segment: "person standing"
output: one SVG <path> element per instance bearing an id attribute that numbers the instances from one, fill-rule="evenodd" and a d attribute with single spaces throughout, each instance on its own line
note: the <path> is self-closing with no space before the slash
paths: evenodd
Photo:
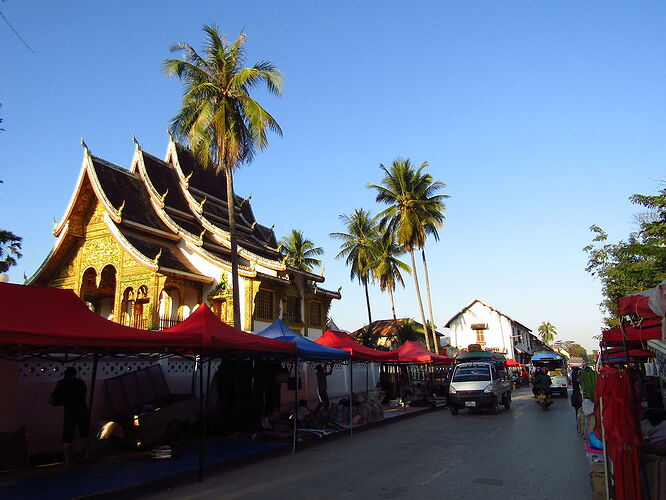
<path id="1" fill-rule="evenodd" d="M 87 388 L 85 382 L 77 377 L 77 371 L 75 367 L 68 367 L 64 373 L 64 378 L 59 381 L 49 399 L 50 403 L 56 406 L 63 406 L 64 410 L 63 431 L 62 436 L 65 464 L 68 466 L 72 464 L 72 446 L 77 428 L 80 436 L 84 442 L 83 457 L 87 460 L 87 454 L 89 431 L 89 414 L 86 399 Z"/>
<path id="2" fill-rule="evenodd" d="M 327 377 L 332 374 L 334 364 L 331 363 L 327 372 L 321 364 L 320 364 L 315 367 L 316 372 L 317 384 L 317 390 L 319 402 L 314 411 L 315 415 L 319 413 L 319 412 L 322 407 L 327 411 L 329 408 L 329 399 L 327 393 Z"/>

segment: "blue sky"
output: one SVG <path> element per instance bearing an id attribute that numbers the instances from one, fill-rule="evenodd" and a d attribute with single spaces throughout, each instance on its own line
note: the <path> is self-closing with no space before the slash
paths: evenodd
<path id="1" fill-rule="evenodd" d="M 5 130 L 0 135 L 0 226 L 24 237 L 24 257 L 10 273 L 14 282 L 32 274 L 53 246 L 52 221 L 62 217 L 81 165 L 81 136 L 94 154 L 128 168 L 135 134 L 144 150 L 163 157 L 167 143 L 166 126 L 180 105 L 181 84 L 164 77 L 160 67 L 174 41 L 200 46 L 203 23 L 215 23 L 232 38 L 243 28 L 248 35 L 248 63 L 270 58 L 286 76 L 283 98 L 256 94 L 284 128 L 284 138 L 272 136 L 270 148 L 237 173 L 236 188 L 240 195 L 251 195 L 255 216 L 282 236 L 297 227 L 323 249 L 328 289 L 343 285 L 343 297 L 330 312 L 341 328 L 359 328 L 366 320 L 362 289 L 350 281 L 344 263 L 334 259 L 338 249 L 327 233 L 342 229 L 337 217 L 358 207 L 379 210 L 366 183 L 381 181 L 379 166 L 403 155 L 418 164 L 428 160 L 432 176 L 448 185 L 447 219 L 439 241 L 428 244 L 435 319 L 439 327 L 475 297 L 487 302 L 531 328 L 546 320 L 557 326 L 559 340 L 576 340 L 591 349 L 601 324 L 599 284 L 584 272 L 586 257 L 581 250 L 591 239 L 589 225 L 600 224 L 616 240 L 634 229 L 633 214 L 639 210 L 626 199 L 633 193 L 653 193 L 664 179 L 666 3 L 660 2 L 491 1 L 483 2 L 345 2 L 245 1 L 223 2 L 50 2 L 5 0 L 0 9 L 34 51 L 30 52 L 0 20 L 3 77 L 0 81 L 0 114 Z M 410 278 L 396 296 L 399 316 L 419 317 Z M 375 319 L 390 317 L 389 299 L 374 289 L 371 297 Z"/>

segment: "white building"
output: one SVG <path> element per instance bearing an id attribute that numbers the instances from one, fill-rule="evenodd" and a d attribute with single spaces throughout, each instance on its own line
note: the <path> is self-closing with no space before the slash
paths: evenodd
<path id="1" fill-rule="evenodd" d="M 459 349 L 465 349 L 472 344 L 479 344 L 482 348 L 502 353 L 507 357 L 522 363 L 528 362 L 533 351 L 531 330 L 522 324 L 478 299 L 474 300 L 449 320 L 445 326 L 450 329 L 450 337 L 451 345 Z"/>

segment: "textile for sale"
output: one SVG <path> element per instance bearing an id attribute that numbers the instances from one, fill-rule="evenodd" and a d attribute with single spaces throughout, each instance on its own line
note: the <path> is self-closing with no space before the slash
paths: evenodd
<path id="1" fill-rule="evenodd" d="M 597 382 L 595 397 L 595 405 L 598 411 L 601 407 L 600 400 L 604 403 L 601 419 L 605 434 L 606 448 L 614 467 L 615 495 L 616 500 L 633 500 L 641 498 L 639 474 L 639 446 L 643 443 L 638 424 L 640 409 L 639 398 L 633 381 L 629 372 L 609 367 L 603 367 L 600 372 Z"/>

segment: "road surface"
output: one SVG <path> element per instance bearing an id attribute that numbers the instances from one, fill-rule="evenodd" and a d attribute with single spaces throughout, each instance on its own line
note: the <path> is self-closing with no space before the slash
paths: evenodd
<path id="1" fill-rule="evenodd" d="M 229 471 L 208 475 L 202 483 L 192 483 L 154 493 L 143 498 L 204 499 L 215 498 L 276 500 L 309 498 L 380 499 L 493 499 L 584 500 L 592 498 L 587 463 L 582 441 L 576 435 L 574 412 L 568 399 L 555 398 L 551 410 L 544 412 L 536 404 L 529 389 L 515 390 L 512 408 L 495 415 L 462 411 L 457 417 L 444 410 L 418 416 L 304 450 L 293 455 L 279 457 Z"/>

